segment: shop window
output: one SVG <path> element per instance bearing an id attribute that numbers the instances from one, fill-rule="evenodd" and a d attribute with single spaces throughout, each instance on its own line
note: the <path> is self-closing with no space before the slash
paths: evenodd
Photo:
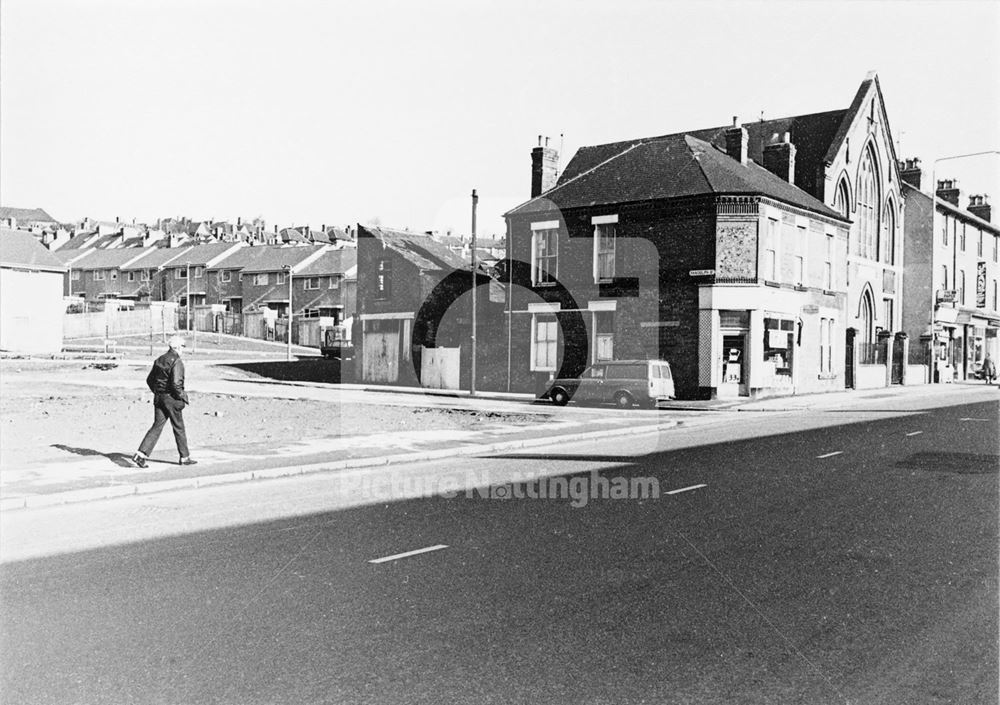
<path id="1" fill-rule="evenodd" d="M 537 371 L 555 371 L 558 335 L 558 324 L 554 317 L 536 318 L 533 324 L 531 369 Z"/>
<path id="2" fill-rule="evenodd" d="M 720 327 L 725 328 L 730 328 L 747 329 L 749 326 L 749 312 L 744 310 L 720 310 Z"/>
<path id="3" fill-rule="evenodd" d="M 794 321 L 789 319 L 764 318 L 765 327 L 764 356 L 765 370 L 769 365 L 772 369 L 773 374 L 790 376 L 792 372 L 792 366 L 794 343 Z"/>

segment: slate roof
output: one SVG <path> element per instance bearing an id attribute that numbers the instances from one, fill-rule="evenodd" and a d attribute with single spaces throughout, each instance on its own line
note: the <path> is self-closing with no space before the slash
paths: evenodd
<path id="1" fill-rule="evenodd" d="M 234 247 L 235 243 L 223 242 L 216 242 L 196 245 L 187 250 L 181 255 L 165 264 L 166 268 L 184 267 L 188 265 L 195 266 L 204 266 L 211 260 L 219 256 L 229 249 Z"/>
<path id="2" fill-rule="evenodd" d="M 357 264 L 357 251 L 353 248 L 344 248 L 346 249 L 332 250 L 324 253 L 313 262 L 296 272 L 296 276 L 319 276 L 335 274 L 344 274 Z"/>
<path id="3" fill-rule="evenodd" d="M 115 248 L 113 249 L 94 249 L 86 257 L 81 259 L 79 264 L 74 265 L 74 269 L 113 269 L 120 268 L 127 263 L 138 257 L 140 262 L 150 251 L 140 248 Z"/>
<path id="4" fill-rule="evenodd" d="M 957 206 L 941 198 L 935 198 L 936 206 L 941 209 L 963 219 L 971 224 L 989 232 L 995 235 L 1000 235 L 1000 224 L 996 224 L 985 220 L 968 211 Z M 902 187 L 904 197 L 909 197 L 909 194 L 920 197 L 927 201 L 931 200 L 932 196 L 916 188 L 907 182 L 901 181 L 900 183 Z"/>
<path id="5" fill-rule="evenodd" d="M 307 246 L 293 246 L 289 247 L 271 246 L 260 248 L 266 252 L 242 269 L 243 273 L 270 272 L 281 271 L 285 265 L 294 267 L 311 255 L 322 249 L 324 245 Z"/>
<path id="6" fill-rule="evenodd" d="M 607 204 L 628 203 L 711 194 L 762 195 L 833 218 L 842 219 L 840 215 L 812 196 L 750 160 L 745 166 L 709 142 L 688 134 L 677 134 L 628 143 L 600 146 L 599 154 L 602 159 L 584 171 L 578 162 L 570 177 L 565 173 L 554 188 L 510 211 L 508 215 L 547 211 L 551 209 L 550 201 L 561 209 Z M 592 163 L 596 154 L 589 154 L 586 163 Z"/>
<path id="7" fill-rule="evenodd" d="M 0 219 L 14 218 L 19 221 L 25 221 L 48 222 L 57 223 L 54 219 L 41 208 L 28 209 L 24 208 L 8 207 L 4 207 L 0 206 Z"/>
<path id="8" fill-rule="evenodd" d="M 65 243 L 59 247 L 59 250 L 73 250 L 82 249 L 86 247 L 91 247 L 87 244 L 92 240 L 96 240 L 99 236 L 96 230 L 94 231 L 82 232 L 73 236 Z"/>
<path id="9" fill-rule="evenodd" d="M 178 257 L 190 247 L 184 246 L 175 248 L 151 246 L 143 249 L 148 251 L 140 260 L 132 264 L 121 267 L 122 271 L 145 269 L 154 269 L 163 266 L 173 259 Z"/>
<path id="10" fill-rule="evenodd" d="M 49 250 L 42 245 L 31 232 L 0 228 L 0 266 L 39 269 L 49 271 L 64 272 L 66 268 Z"/>
<path id="11" fill-rule="evenodd" d="M 367 237 L 380 240 L 384 246 L 395 251 L 423 271 L 448 271 L 456 269 L 470 270 L 470 264 L 443 244 L 436 241 L 428 235 L 373 226 L 363 226 L 359 224 L 358 229 L 359 247 L 361 239 Z"/>
<path id="12" fill-rule="evenodd" d="M 224 270 L 240 270 L 252 264 L 262 257 L 266 256 L 266 252 L 269 246 L 246 246 L 239 249 L 209 267 L 209 271 Z"/>

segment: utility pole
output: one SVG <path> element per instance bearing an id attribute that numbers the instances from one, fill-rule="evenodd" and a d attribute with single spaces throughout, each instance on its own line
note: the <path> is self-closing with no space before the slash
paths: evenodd
<path id="1" fill-rule="evenodd" d="M 291 361 L 292 355 L 292 326 L 293 320 L 292 297 L 293 292 L 292 279 L 293 275 L 291 265 L 284 265 L 284 269 L 287 271 L 288 281 L 288 295 L 289 301 L 288 308 L 286 361 Z"/>
<path id="2" fill-rule="evenodd" d="M 475 396 L 476 392 L 477 356 L 477 342 L 476 338 L 477 330 L 477 252 L 476 215 L 478 200 L 477 192 L 473 188 L 472 193 L 471 240 L 472 288 L 472 322 L 471 345 L 471 373 L 470 396 Z"/>

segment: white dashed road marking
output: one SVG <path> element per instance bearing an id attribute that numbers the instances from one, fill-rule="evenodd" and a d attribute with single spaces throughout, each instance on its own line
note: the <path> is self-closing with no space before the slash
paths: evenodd
<path id="1" fill-rule="evenodd" d="M 368 562 L 373 564 L 377 564 L 392 561 L 420 554 L 448 548 L 448 545 L 436 545 L 424 548 L 384 557 L 370 560 Z"/>
<path id="2" fill-rule="evenodd" d="M 693 490 L 705 487 L 708 485 L 706 484 L 700 484 L 696 485 L 669 491 L 665 493 L 668 495 L 672 495 Z"/>
<path id="3" fill-rule="evenodd" d="M 918 435 L 923 433 L 923 431 L 913 431 L 915 432 L 910 432 L 906 434 L 904 434 L 908 437 Z"/>
<path id="4" fill-rule="evenodd" d="M 991 419 L 978 418 L 964 417 L 959 419 L 961 420 L 959 421 L 970 421 L 985 422 L 990 420 Z"/>
<path id="5" fill-rule="evenodd" d="M 836 452 L 832 452 L 821 455 L 815 457 L 818 459 L 822 459 L 831 457 L 839 455 L 843 453 L 843 451 L 834 451 Z"/>

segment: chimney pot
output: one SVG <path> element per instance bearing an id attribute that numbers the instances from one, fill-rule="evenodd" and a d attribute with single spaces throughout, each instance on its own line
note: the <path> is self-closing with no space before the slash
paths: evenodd
<path id="1" fill-rule="evenodd" d="M 738 116 L 734 115 L 732 118 L 732 126 L 737 128 L 738 124 Z"/>
<path id="2" fill-rule="evenodd" d="M 727 129 L 725 135 L 726 153 L 732 158 L 738 161 L 742 164 L 746 165 L 748 160 L 748 150 L 749 136 L 747 130 L 738 124 L 737 116 L 734 116 L 734 126 Z"/>

